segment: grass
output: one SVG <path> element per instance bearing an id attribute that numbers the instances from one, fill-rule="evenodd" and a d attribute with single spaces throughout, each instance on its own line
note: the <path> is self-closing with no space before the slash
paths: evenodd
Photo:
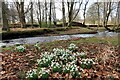
<path id="1" fill-rule="evenodd" d="M 94 34 L 98 32 L 85 28 L 81 27 L 75 27 L 67 28 L 66 26 L 66 30 L 60 30 L 62 29 L 58 30 L 58 28 L 54 33 L 46 34 L 47 36 L 58 35 L 65 35 L 78 34 Z"/>
<path id="2" fill-rule="evenodd" d="M 9 30 L 14 31 L 26 31 L 37 30 L 50 29 L 54 29 L 52 30 L 57 29 L 64 29 L 68 27 L 57 27 L 55 28 L 12 28 Z M 84 32 L 88 31 L 92 31 L 86 28 L 80 27 L 72 27 L 68 29 L 80 29 L 80 31 L 84 30 Z"/>
<path id="3" fill-rule="evenodd" d="M 91 33 L 95 33 L 95 31 L 85 28 L 79 27 L 75 27 L 75 28 L 65 31 L 58 31 L 58 34 L 78 34 Z"/>
<path id="4" fill-rule="evenodd" d="M 100 28 L 94 27 L 89 27 L 94 30 L 98 30 L 103 31 L 101 30 L 106 30 L 105 27 L 98 27 Z M 114 28 L 112 27 L 107 27 L 112 30 Z M 120 33 L 120 29 L 116 31 L 116 32 Z"/>

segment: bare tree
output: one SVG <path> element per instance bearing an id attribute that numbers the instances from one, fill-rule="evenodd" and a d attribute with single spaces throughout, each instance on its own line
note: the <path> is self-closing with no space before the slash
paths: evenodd
<path id="1" fill-rule="evenodd" d="M 53 15 L 53 22 L 55 26 L 57 24 L 56 19 L 56 11 L 55 0 L 51 1 L 54 3 L 52 3 L 53 7 L 52 11 Z"/>
<path id="2" fill-rule="evenodd" d="M 85 26 L 85 23 L 86 11 L 89 0 L 85 3 L 85 5 L 83 11 L 84 22 L 83 23 Z"/>
<path id="3" fill-rule="evenodd" d="M 71 27 L 71 24 L 73 21 L 77 16 L 80 10 L 81 4 L 82 4 L 82 0 L 79 0 L 78 4 L 79 2 L 79 6 L 76 12 L 76 13 L 73 14 L 73 12 L 74 8 L 73 8 L 75 3 L 78 3 L 73 1 L 75 0 L 70 1 L 72 2 L 67 2 L 68 6 L 68 16 L 69 20 L 68 21 L 68 25 L 66 26 Z M 80 3 L 80 1 L 81 1 L 81 2 Z"/>
<path id="4" fill-rule="evenodd" d="M 10 31 L 10 30 L 7 17 L 7 8 L 8 10 L 7 6 L 3 0 L 2 5 L 2 16 L 3 26 L 3 30 Z"/>
<path id="5" fill-rule="evenodd" d="M 39 27 L 43 26 L 42 25 L 42 24 L 41 20 L 42 22 L 41 17 L 41 2 L 38 2 L 38 6 L 39 10 L 37 11 L 38 17 L 38 19 Z M 38 11 L 39 11 L 39 12 L 38 13 Z M 43 13 L 44 13 L 44 12 L 43 11 Z M 44 16 L 43 15 L 43 17 L 44 17 Z"/>
<path id="6" fill-rule="evenodd" d="M 2 21 L 2 1 L 0 1 L 0 24 Z"/>
<path id="7" fill-rule="evenodd" d="M 100 3 L 101 2 L 95 2 L 95 3 L 91 5 L 88 9 L 86 13 L 86 22 L 89 23 L 96 24 L 97 21 L 99 26 L 100 20 L 102 18 L 101 14 L 103 14 L 102 11 L 99 10 L 103 9 L 99 6 L 101 6 Z"/>
<path id="8" fill-rule="evenodd" d="M 98 29 L 97 27 L 98 30 L 100 23 L 100 3 L 99 2 L 95 3 L 97 4 L 97 9 L 98 13 L 97 11 L 98 21 L 98 27 L 97 25 Z"/>
<path id="9" fill-rule="evenodd" d="M 31 25 L 33 28 L 33 2 L 31 0 L 30 4 L 31 2 L 31 8 L 30 12 L 31 20 Z"/>
<path id="10" fill-rule="evenodd" d="M 9 16 L 9 21 L 11 21 L 11 23 L 16 23 L 14 22 L 18 21 L 17 15 L 18 17 L 17 12 L 13 3 L 10 3 L 9 6 L 10 6 L 9 9 L 8 18 Z"/>
<path id="11" fill-rule="evenodd" d="M 24 2 L 20 2 L 20 4 L 17 0 L 15 3 L 18 13 L 19 18 L 21 23 L 21 27 L 24 27 L 26 22 L 25 20 L 24 7 Z"/>
<path id="12" fill-rule="evenodd" d="M 114 31 L 112 30 L 109 28 L 108 28 L 107 24 L 110 14 L 112 10 L 112 6 L 111 8 L 112 4 L 112 2 L 104 2 L 104 15 L 103 26 L 109 31 Z"/>
<path id="13" fill-rule="evenodd" d="M 71 2 L 67 2 L 68 6 L 68 19 L 69 17 L 68 24 L 69 24 L 68 27 L 72 26 L 71 25 L 70 23 L 71 23 L 73 15 L 73 10 L 74 2 L 72 0 Z"/>
<path id="14" fill-rule="evenodd" d="M 45 22 L 45 9 L 44 8 L 46 7 L 42 6 L 42 14 L 41 12 L 42 16 L 41 15 L 42 19 L 42 22 Z"/>
<path id="15" fill-rule="evenodd" d="M 66 22 L 65 13 L 65 5 L 64 0 L 62 0 L 62 15 L 63 27 L 66 26 Z"/>
<path id="16" fill-rule="evenodd" d="M 27 8 L 26 7 L 26 12 L 24 9 L 25 5 L 24 7 L 24 0 L 19 0 L 21 1 L 15 0 L 15 2 L 14 3 L 18 13 L 19 19 L 21 23 L 21 26 L 22 28 L 25 27 L 26 22 L 25 18 L 25 14 L 31 9 L 30 4 L 30 2 Z"/>
<path id="17" fill-rule="evenodd" d="M 51 27 L 51 21 L 52 17 L 51 19 L 52 11 L 52 0 L 50 0 L 50 7 L 49 11 L 50 9 L 49 14 L 49 27 Z"/>
<path id="18" fill-rule="evenodd" d="M 117 29 L 119 29 L 120 25 L 120 1 L 118 2 L 117 13 L 117 26 L 118 24 Z"/>
<path id="19" fill-rule="evenodd" d="M 46 0 L 45 1 L 45 18 L 46 28 L 47 26 L 47 11 L 48 7 L 47 9 L 47 4 Z"/>

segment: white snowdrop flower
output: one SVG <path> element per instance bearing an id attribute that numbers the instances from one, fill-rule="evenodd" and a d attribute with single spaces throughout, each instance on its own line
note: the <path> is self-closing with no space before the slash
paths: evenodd
<path id="1" fill-rule="evenodd" d="M 36 75 L 37 75 L 37 69 L 34 69 L 29 71 L 25 74 L 27 75 L 26 78 L 33 78 L 33 74 Z"/>
<path id="2" fill-rule="evenodd" d="M 86 62 L 83 62 L 83 64 L 86 64 Z"/>
<path id="3" fill-rule="evenodd" d="M 27 50 L 26 49 L 24 46 L 20 45 L 21 46 L 17 46 L 14 50 L 19 52 L 23 52 Z"/>

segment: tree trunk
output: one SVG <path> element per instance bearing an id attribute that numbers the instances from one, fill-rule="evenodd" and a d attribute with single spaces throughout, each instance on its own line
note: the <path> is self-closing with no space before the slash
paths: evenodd
<path id="1" fill-rule="evenodd" d="M 39 10 L 39 26 L 41 29 L 42 23 L 41 20 L 42 22 L 41 17 L 41 6 L 40 2 L 38 2 Z M 43 15 L 43 17 L 44 17 L 44 16 Z"/>
<path id="2" fill-rule="evenodd" d="M 47 26 L 47 4 L 46 0 L 45 1 L 45 18 L 46 28 Z"/>
<path id="3" fill-rule="evenodd" d="M 33 29 L 33 2 L 31 2 L 31 11 L 30 9 L 31 13 L 30 12 L 31 19 L 31 25 Z"/>
<path id="4" fill-rule="evenodd" d="M 7 17 L 7 7 L 5 3 L 6 2 L 2 2 L 2 16 L 3 26 L 3 30 L 10 31 L 10 30 Z"/>
<path id="5" fill-rule="evenodd" d="M 84 16 L 84 20 L 83 24 L 85 25 L 85 21 L 86 13 L 87 3 L 88 5 L 89 0 L 85 3 L 85 4 L 83 16 Z"/>
<path id="6" fill-rule="evenodd" d="M 72 11 L 72 16 L 69 18 L 71 18 L 70 23 L 69 21 L 67 27 L 71 27 L 71 25 L 73 21 L 77 16 L 80 10 L 80 9 L 82 2 L 83 1 L 79 2 L 79 7 L 77 13 L 76 13 L 74 17 L 73 15 L 73 8 Z M 70 5 L 68 1 L 68 6 L 69 8 Z M 69 11 L 70 13 L 70 9 L 68 8 L 68 13 Z M 73 4 L 74 6 L 74 1 Z"/>
<path id="7" fill-rule="evenodd" d="M 68 2 L 68 16 L 69 20 L 68 23 L 68 27 L 71 27 L 71 23 L 73 16 L 73 10 L 74 2 Z"/>
<path id="8" fill-rule="evenodd" d="M 24 28 L 26 23 L 25 19 L 24 8 L 24 2 L 21 2 L 21 14 L 20 12 L 21 18 L 21 27 Z"/>
<path id="9" fill-rule="evenodd" d="M 115 30 L 111 30 L 110 28 L 108 28 L 107 24 L 111 11 L 112 11 L 111 6 L 112 5 L 111 2 L 104 2 L 104 20 L 103 25 L 105 28 L 106 29 L 109 31 L 113 31 Z"/>
<path id="10" fill-rule="evenodd" d="M 51 27 L 51 15 L 52 11 L 51 13 L 52 9 L 52 1 L 50 0 L 50 7 L 49 18 L 49 27 Z"/>
<path id="11" fill-rule="evenodd" d="M 104 2 L 104 17 L 103 24 L 104 28 L 106 25 L 105 21 L 106 23 L 106 11 L 107 13 L 106 8 L 106 2 Z"/>
<path id="12" fill-rule="evenodd" d="M 117 29 L 119 29 L 120 25 L 120 0 L 118 3 L 117 14 L 118 12 L 117 24 Z"/>
<path id="13" fill-rule="evenodd" d="M 97 31 L 100 25 L 100 9 L 99 11 L 100 7 L 99 2 L 97 3 L 98 15 L 98 22 Z"/>
<path id="14" fill-rule="evenodd" d="M 64 0 L 62 0 L 62 15 L 63 27 L 67 26 L 66 25 L 66 21 L 65 14 L 65 9 Z"/>
<path id="15" fill-rule="evenodd" d="M 52 9 L 53 17 L 53 22 L 55 26 L 57 25 L 56 16 L 56 9 L 55 4 L 55 0 L 53 0 L 53 5 L 52 3 L 53 7 L 53 11 Z"/>
<path id="16" fill-rule="evenodd" d="M 26 22 L 25 19 L 24 4 L 24 2 L 20 2 L 20 3 L 16 1 L 17 2 L 14 2 L 17 9 L 18 14 L 21 25 L 21 28 L 25 27 Z"/>

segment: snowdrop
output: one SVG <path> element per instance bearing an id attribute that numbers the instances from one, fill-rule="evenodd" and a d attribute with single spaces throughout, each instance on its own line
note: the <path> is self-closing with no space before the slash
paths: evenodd
<path id="1" fill-rule="evenodd" d="M 38 78 L 47 79 L 49 76 L 50 70 L 45 68 L 41 68 L 40 72 L 38 74 Z"/>
<path id="2" fill-rule="evenodd" d="M 35 69 L 28 71 L 26 74 L 26 78 L 29 79 L 37 79 L 38 78 L 38 74 L 37 69 Z"/>
<path id="3" fill-rule="evenodd" d="M 80 72 L 78 70 L 79 67 L 77 65 L 73 64 L 71 65 L 72 69 L 69 71 L 71 72 L 73 77 L 79 76 L 80 74 Z"/>
<path id="4" fill-rule="evenodd" d="M 45 52 L 40 54 L 42 55 L 40 56 L 44 57 L 49 54 L 51 53 L 49 52 Z"/>
<path id="5" fill-rule="evenodd" d="M 70 55 L 69 53 L 64 53 L 64 55 L 63 53 L 61 57 L 60 55 L 60 59 L 63 60 L 67 61 Z"/>
<path id="6" fill-rule="evenodd" d="M 66 63 L 68 64 L 64 65 L 63 71 L 66 75 L 66 73 L 70 73 L 71 68 L 72 70 L 71 64 Z"/>
<path id="7" fill-rule="evenodd" d="M 86 57 L 87 56 L 86 53 L 82 52 L 81 53 L 77 52 L 76 55 L 78 57 Z"/>
<path id="8" fill-rule="evenodd" d="M 51 62 L 50 59 L 43 58 L 41 59 L 37 59 L 38 65 L 41 67 L 48 67 L 49 66 Z"/>
<path id="9" fill-rule="evenodd" d="M 68 48 L 69 50 L 73 52 L 77 52 L 78 48 L 75 44 L 71 43 L 69 47 Z"/>
<path id="10" fill-rule="evenodd" d="M 57 62 L 52 62 L 51 65 L 52 72 L 57 72 L 61 73 L 62 71 L 62 66 L 63 68 L 62 64 L 60 64 Z"/>
<path id="11" fill-rule="evenodd" d="M 73 77 L 79 76 L 80 74 L 80 72 L 78 70 L 79 67 L 75 64 L 77 62 L 75 61 L 70 62 L 72 63 L 67 63 L 65 66 L 64 64 L 63 71 L 66 75 L 66 73 L 71 73 Z"/>
<path id="12" fill-rule="evenodd" d="M 21 52 L 25 52 L 26 50 L 26 48 L 24 46 L 20 45 L 21 46 L 17 46 L 14 50 L 14 51 Z"/>
<path id="13" fill-rule="evenodd" d="M 82 69 L 83 68 L 91 68 L 92 64 L 95 64 L 95 62 L 91 59 L 86 58 L 88 59 L 83 59 L 80 61 Z"/>
<path id="14" fill-rule="evenodd" d="M 77 59 L 73 60 L 71 63 L 70 61 L 71 66 L 72 64 L 76 64 L 77 63 Z"/>
<path id="15" fill-rule="evenodd" d="M 76 58 L 77 60 L 76 55 L 72 55 L 68 58 L 72 61 L 75 60 Z"/>
<path id="16" fill-rule="evenodd" d="M 52 60 L 56 57 L 55 56 L 53 53 L 45 52 L 46 53 L 41 53 L 42 58 L 45 58 L 51 61 Z"/>
<path id="17" fill-rule="evenodd" d="M 38 46 L 38 44 L 34 45 L 36 49 L 40 51 L 41 49 L 42 48 Z"/>
<path id="18" fill-rule="evenodd" d="M 80 73 L 78 70 L 79 67 L 75 64 L 73 64 L 71 65 L 72 69 L 69 71 L 72 73 L 73 77 L 75 77 L 81 74 Z"/>
<path id="19" fill-rule="evenodd" d="M 62 49 L 54 48 L 53 50 L 54 52 L 57 56 L 61 56 L 63 54 L 70 54 L 72 52 L 67 49 Z"/>

